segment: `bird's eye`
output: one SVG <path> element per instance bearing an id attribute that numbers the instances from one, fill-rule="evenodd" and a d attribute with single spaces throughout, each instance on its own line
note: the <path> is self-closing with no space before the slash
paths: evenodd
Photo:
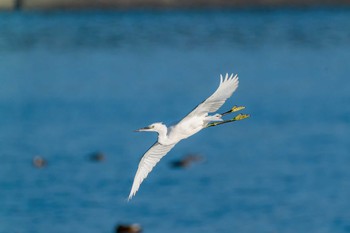
<path id="1" fill-rule="evenodd" d="M 151 124 L 151 128 L 154 128 L 156 126 L 152 125 Z"/>

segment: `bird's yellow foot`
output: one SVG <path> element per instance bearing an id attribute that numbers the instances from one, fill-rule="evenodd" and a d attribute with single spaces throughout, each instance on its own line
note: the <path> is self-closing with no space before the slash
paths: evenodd
<path id="1" fill-rule="evenodd" d="M 243 106 L 236 106 L 236 105 L 232 107 L 231 112 L 235 112 L 245 109 L 245 107 Z"/>
<path id="2" fill-rule="evenodd" d="M 251 116 L 248 114 L 238 114 L 238 115 L 231 119 L 219 122 L 214 122 L 207 125 L 206 128 L 219 125 L 231 122 L 242 120 L 247 118 Z"/>
<path id="3" fill-rule="evenodd" d="M 250 117 L 250 115 L 248 114 L 239 114 L 230 120 L 235 121 L 236 121 L 245 119 Z"/>
<path id="4" fill-rule="evenodd" d="M 233 112 L 235 112 L 245 109 L 245 107 L 243 106 L 235 106 L 237 105 L 233 106 L 230 110 L 226 112 L 221 114 L 223 116 Z"/>

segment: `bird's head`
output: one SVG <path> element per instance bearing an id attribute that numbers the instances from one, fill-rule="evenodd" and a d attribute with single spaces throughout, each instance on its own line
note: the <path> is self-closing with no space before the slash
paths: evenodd
<path id="1" fill-rule="evenodd" d="M 167 127 L 162 123 L 160 122 L 156 122 L 158 123 L 154 123 L 148 126 L 141 128 L 137 130 L 135 130 L 135 132 L 139 132 L 148 131 L 153 132 L 151 131 L 155 132 L 158 132 L 164 129 L 165 128 Z"/>

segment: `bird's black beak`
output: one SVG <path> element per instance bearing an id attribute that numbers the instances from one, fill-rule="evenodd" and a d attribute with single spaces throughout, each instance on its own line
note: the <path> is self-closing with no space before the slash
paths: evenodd
<path id="1" fill-rule="evenodd" d="M 135 132 L 140 132 L 145 131 L 151 129 L 149 128 L 151 127 L 147 126 L 136 130 L 133 131 Z"/>

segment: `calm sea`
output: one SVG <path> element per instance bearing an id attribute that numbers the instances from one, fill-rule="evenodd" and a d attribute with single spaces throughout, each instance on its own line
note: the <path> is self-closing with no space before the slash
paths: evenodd
<path id="1" fill-rule="evenodd" d="M 118 223 L 140 223 L 146 233 L 201 233 L 205 232 L 276 233 L 350 233 L 350 9 L 332 9 L 307 10 L 157 11 L 26 12 L 0 13 L 0 233 L 112 233 Z M 148 133 L 134 133 L 133 130 L 159 121 L 169 124 L 182 118 L 195 106 L 211 94 L 218 86 L 220 73 L 239 73 L 240 86 L 221 110 L 226 111 L 235 104 L 247 106 L 243 113 L 251 113 L 251 118 L 243 121 L 207 129 L 177 145 L 156 167 L 142 185 L 135 198 L 130 203 L 126 201 L 140 157 L 156 139 L 156 135 Z M 202 155 L 206 159 L 187 168 L 174 170 L 168 165 L 174 160 L 192 153 Z M 32 160 L 37 154 L 47 159 L 47 166 L 40 169 L 33 167 Z M 91 162 L 88 155 L 98 151 L 105 153 L 105 161 Z"/>

